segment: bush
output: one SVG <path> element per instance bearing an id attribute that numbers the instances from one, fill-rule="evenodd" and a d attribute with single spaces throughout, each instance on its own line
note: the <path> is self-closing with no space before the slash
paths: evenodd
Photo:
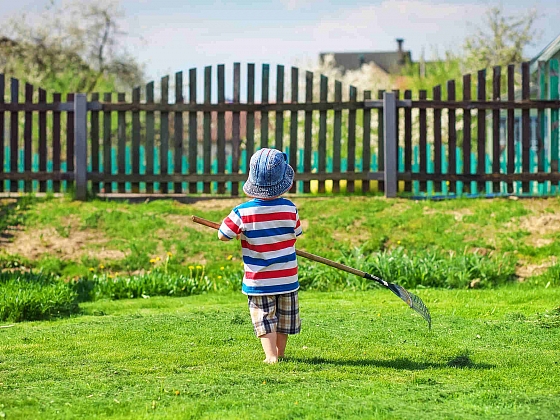
<path id="1" fill-rule="evenodd" d="M 78 312 L 77 294 L 68 284 L 56 277 L 39 274 L 16 272 L 18 273 L 4 272 L 0 274 L 0 321 L 18 322 L 22 321 L 43 320 L 55 317 L 66 316 Z"/>
<path id="2" fill-rule="evenodd" d="M 357 249 L 351 254 L 345 255 L 339 262 L 382 278 L 389 282 L 396 283 L 404 287 L 430 287 L 461 288 L 468 287 L 472 284 L 478 287 L 492 287 L 515 280 L 515 257 L 507 256 L 486 257 L 475 253 L 453 254 L 446 255 L 437 251 L 416 252 L 410 255 L 402 248 L 397 248 L 390 251 L 365 255 L 361 249 Z M 303 289 L 328 291 L 344 289 L 357 290 L 366 290 L 375 286 L 374 282 L 316 263 L 300 259 L 300 282 Z"/>

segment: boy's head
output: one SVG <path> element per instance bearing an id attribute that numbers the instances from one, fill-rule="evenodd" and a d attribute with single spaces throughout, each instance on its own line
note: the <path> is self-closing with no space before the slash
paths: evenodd
<path id="1" fill-rule="evenodd" d="M 293 169 L 287 162 L 287 155 L 276 149 L 263 148 L 258 151 L 251 157 L 250 164 L 250 170 L 247 182 L 244 184 L 243 189 L 246 194 L 251 197 L 268 199 L 280 196 L 286 192 L 291 188 L 294 177 L 294 173 Z"/>

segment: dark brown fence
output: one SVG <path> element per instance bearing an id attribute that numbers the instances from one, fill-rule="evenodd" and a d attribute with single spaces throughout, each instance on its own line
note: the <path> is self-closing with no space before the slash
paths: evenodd
<path id="1" fill-rule="evenodd" d="M 226 66 L 206 67 L 201 76 L 195 68 L 189 71 L 187 84 L 181 71 L 172 79 L 165 77 L 156 85 L 152 81 L 142 88 L 135 88 L 129 98 L 123 93 L 94 93 L 89 96 L 51 94 L 27 84 L 22 91 L 17 80 L 10 79 L 8 93 L 4 75 L 0 78 L 0 192 L 54 192 L 74 190 L 78 198 L 85 198 L 88 190 L 95 194 L 218 194 L 239 195 L 242 182 L 246 179 L 248 159 L 258 147 L 273 147 L 285 151 L 296 172 L 296 181 L 291 192 L 384 192 L 386 196 L 405 195 L 523 194 L 540 195 L 557 193 L 560 176 L 558 172 L 558 62 L 539 65 L 538 83 L 532 83 L 528 64 L 493 69 L 491 78 L 483 71 L 434 88 L 429 92 L 421 90 L 415 99 L 410 91 L 378 92 L 374 101 L 370 91 L 359 92 L 354 86 L 343 87 L 340 82 L 291 68 L 289 87 L 283 66 L 277 66 L 274 79 L 268 65 L 262 66 L 258 85 L 255 65 L 248 64 L 242 80 L 241 64 L 235 63 L 229 75 L 232 85 L 226 90 Z M 270 100 L 271 83 L 276 89 L 275 100 Z"/>

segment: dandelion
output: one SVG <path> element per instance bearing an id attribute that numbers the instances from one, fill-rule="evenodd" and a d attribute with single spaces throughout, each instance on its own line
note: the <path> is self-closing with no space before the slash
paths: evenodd
<path id="1" fill-rule="evenodd" d="M 197 265 L 196 268 L 198 269 L 202 269 L 202 266 L 201 265 Z"/>
<path id="2" fill-rule="evenodd" d="M 188 267 L 191 271 L 192 270 L 195 268 L 193 265 L 189 265 Z"/>
<path id="3" fill-rule="evenodd" d="M 225 268 L 224 266 L 221 266 L 220 269 L 221 270 L 223 271 Z"/>
<path id="4" fill-rule="evenodd" d="M 222 279 L 222 276 L 219 276 L 216 278 L 221 279 Z"/>
<path id="5" fill-rule="evenodd" d="M 167 256 L 170 257 L 172 257 L 173 254 L 171 252 L 167 252 Z"/>
<path id="6" fill-rule="evenodd" d="M 148 261 L 152 264 L 155 264 L 157 261 L 157 259 L 153 258 Z"/>
<path id="7" fill-rule="evenodd" d="M 397 244 L 399 244 L 400 246 L 401 242 L 400 239 L 399 241 L 398 239 Z"/>
<path id="8" fill-rule="evenodd" d="M 227 260 L 232 260 L 233 256 L 232 255 L 228 255 L 227 258 Z"/>
<path id="9" fill-rule="evenodd" d="M 100 269 L 104 269 L 105 268 L 103 264 L 100 264 L 99 267 Z"/>
<path id="10" fill-rule="evenodd" d="M 89 269 L 90 272 L 93 272 L 94 270 L 93 266 L 92 268 L 91 266 Z"/>
<path id="11" fill-rule="evenodd" d="M 158 255 L 158 257 L 156 257 L 156 261 L 159 261 L 161 259 Z"/>

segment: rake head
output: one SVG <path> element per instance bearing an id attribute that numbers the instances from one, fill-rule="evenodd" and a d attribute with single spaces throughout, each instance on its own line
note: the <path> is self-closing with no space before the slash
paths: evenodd
<path id="1" fill-rule="evenodd" d="M 421 299 L 417 296 L 409 292 L 402 287 L 396 284 L 391 283 L 387 283 L 387 287 L 407 304 L 411 308 L 421 315 L 428 323 L 429 329 L 431 329 L 431 317 L 428 309 Z"/>

